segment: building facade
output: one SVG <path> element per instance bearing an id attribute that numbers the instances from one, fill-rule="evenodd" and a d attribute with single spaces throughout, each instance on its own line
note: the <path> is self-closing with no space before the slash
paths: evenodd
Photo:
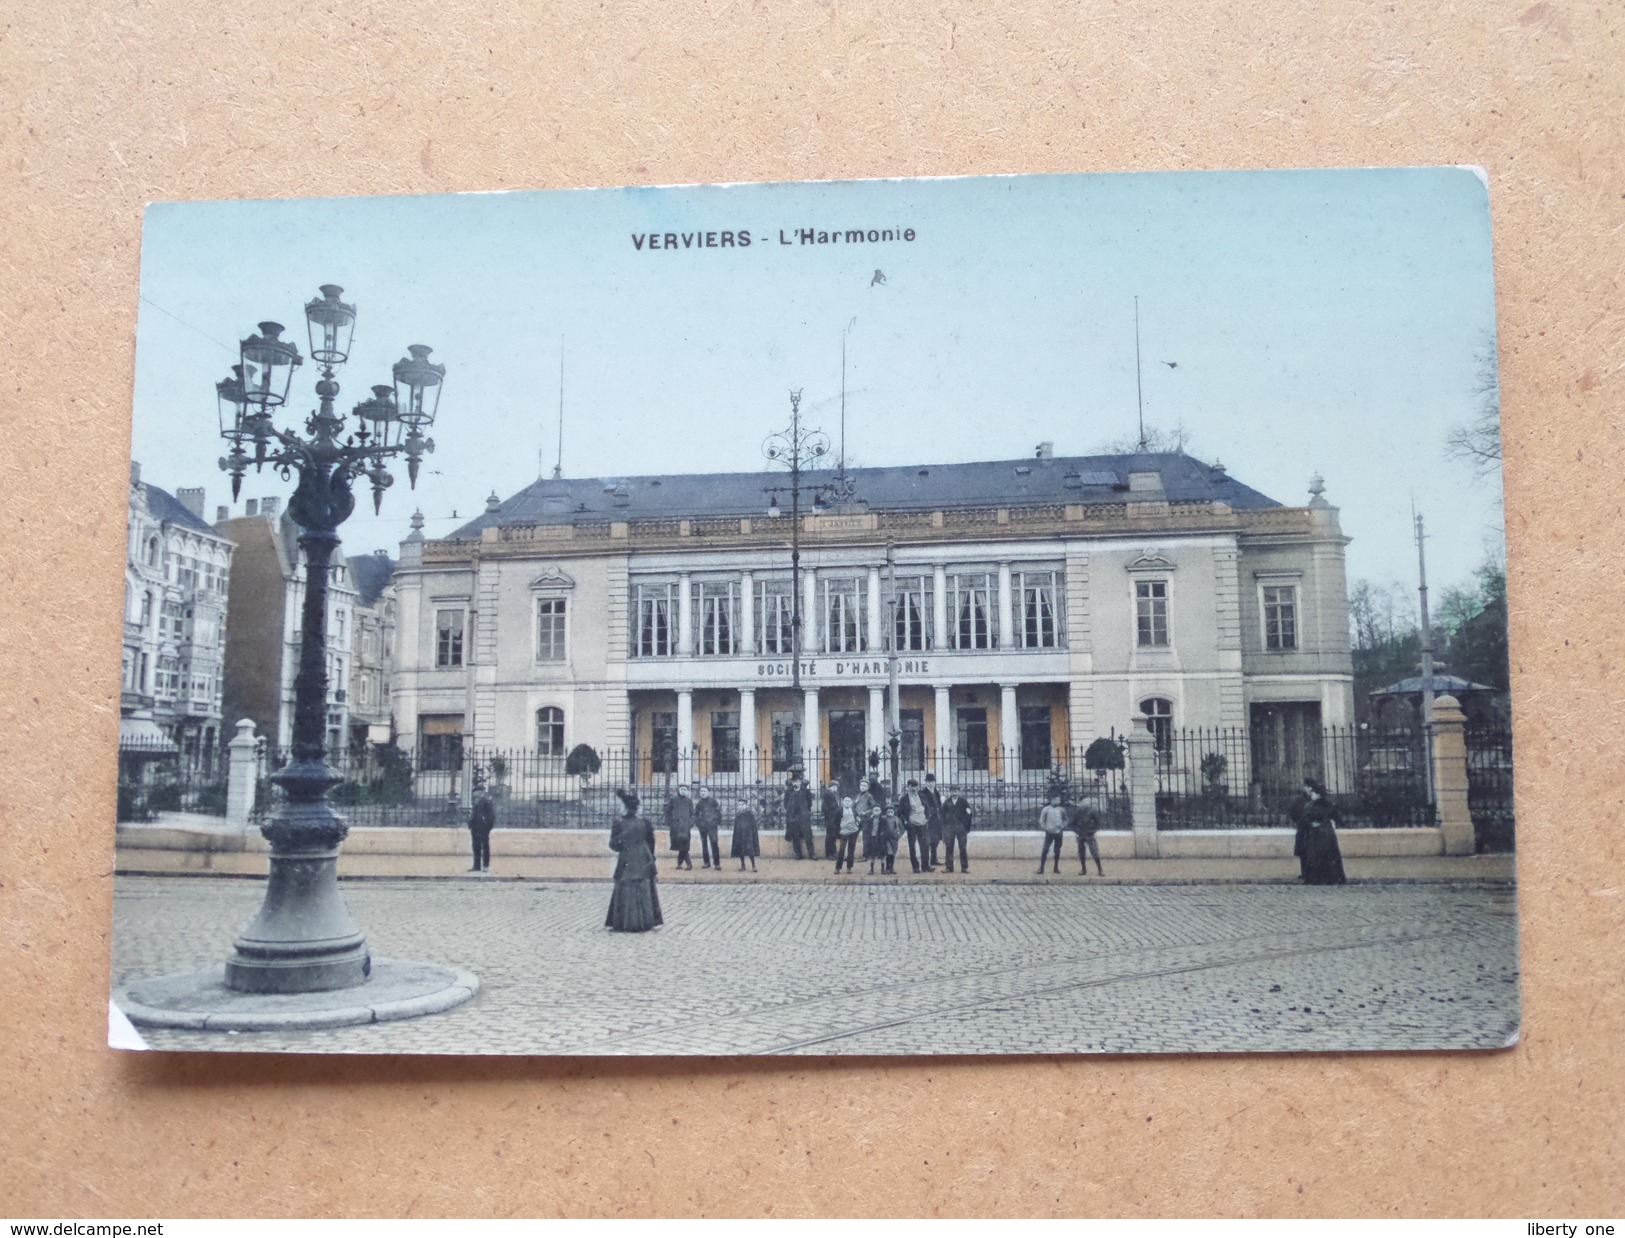
<path id="1" fill-rule="evenodd" d="M 351 762 L 367 761 L 375 745 L 387 744 L 394 736 L 392 713 L 392 687 L 397 610 L 393 578 L 396 563 L 380 549 L 371 555 L 349 557 L 350 579 L 357 593 L 353 613 L 348 701 L 349 750 Z"/>
<path id="2" fill-rule="evenodd" d="M 215 530 L 235 545 L 227 618 L 223 706 L 231 725 L 244 718 L 254 721 L 256 733 L 283 750 L 292 744 L 294 685 L 299 663 L 306 566 L 295 523 L 282 511 L 279 497 L 246 500 L 243 515 L 233 517 L 225 506 L 218 509 Z M 342 764 L 347 760 L 349 733 L 349 692 L 354 609 L 357 597 L 347 559 L 336 554 L 330 569 L 327 622 L 327 747 L 330 760 Z"/>
<path id="3" fill-rule="evenodd" d="M 1181 453 L 853 469 L 854 500 L 801 518 L 801 693 L 794 690 L 790 517 L 769 515 L 765 490 L 783 477 L 737 474 L 539 481 L 443 540 L 404 542 L 395 586 L 400 606 L 394 712 L 403 737 L 429 769 L 451 761 L 465 743 L 561 759 L 576 743 L 631 751 L 639 779 L 694 762 L 697 775 L 754 765 L 761 777 L 819 757 L 830 774 L 847 774 L 887 741 L 890 650 L 895 649 L 903 768 L 1041 769 L 1146 714 L 1159 737 L 1178 727 L 1306 728 L 1350 722 L 1352 685 L 1343 533 L 1317 482 L 1305 505 L 1288 507 Z"/>
<path id="4" fill-rule="evenodd" d="M 136 747 L 172 744 L 185 769 L 212 773 L 220 759 L 224 653 L 227 639 L 227 605 L 233 546 L 203 519 L 204 490 L 184 487 L 175 495 L 140 480 L 140 465 L 132 463 L 127 536 L 126 595 L 121 693 L 121 741 Z"/>

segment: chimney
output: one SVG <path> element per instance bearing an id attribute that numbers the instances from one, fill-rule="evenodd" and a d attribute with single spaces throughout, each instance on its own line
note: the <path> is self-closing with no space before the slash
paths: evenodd
<path id="1" fill-rule="evenodd" d="M 228 506 L 224 505 L 218 505 L 215 523 L 221 523 L 229 519 L 230 510 Z"/>
<path id="2" fill-rule="evenodd" d="M 1044 441 L 1039 443 L 1036 452 L 1036 459 L 1051 459 L 1054 455 L 1054 446 L 1053 441 Z"/>
<path id="3" fill-rule="evenodd" d="M 205 492 L 203 487 L 184 487 L 176 489 L 176 498 L 185 508 L 195 516 L 202 520 L 205 502 Z"/>
<path id="4" fill-rule="evenodd" d="M 258 515 L 258 501 L 254 499 L 249 499 L 245 501 L 244 510 L 245 516 L 252 517 Z"/>
<path id="5" fill-rule="evenodd" d="M 132 460 L 130 467 L 130 483 L 132 487 L 139 486 L 141 479 L 141 467 L 139 462 Z"/>
<path id="6" fill-rule="evenodd" d="M 264 516 L 272 516 L 276 514 L 279 508 L 280 498 L 275 496 L 268 496 L 261 499 L 260 504 L 260 514 Z"/>

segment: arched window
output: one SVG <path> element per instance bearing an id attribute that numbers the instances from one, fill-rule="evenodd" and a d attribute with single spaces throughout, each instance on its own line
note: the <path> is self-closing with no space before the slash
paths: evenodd
<path id="1" fill-rule="evenodd" d="M 1159 757 L 1166 758 L 1171 755 L 1172 745 L 1172 719 L 1173 709 L 1172 702 L 1165 698 L 1153 697 L 1140 701 L 1140 710 L 1147 718 L 1150 731 Z"/>
<path id="2" fill-rule="evenodd" d="M 150 566 L 156 566 L 159 561 L 160 544 L 158 537 L 154 536 L 149 538 L 146 545 L 146 563 Z"/>
<path id="3" fill-rule="evenodd" d="M 549 706 L 537 709 L 537 751 L 540 756 L 562 758 L 565 754 L 564 714 L 561 708 Z"/>

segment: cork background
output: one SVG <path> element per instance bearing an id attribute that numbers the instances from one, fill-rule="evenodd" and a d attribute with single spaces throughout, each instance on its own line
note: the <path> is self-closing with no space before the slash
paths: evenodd
<path id="1" fill-rule="evenodd" d="M 0 6 L 0 417 L 0 1048 L 0 1209 L 14 1216 L 736 1214 L 1370 1214 L 1583 1216 L 1625 1214 L 1625 840 L 1618 745 L 1625 559 L 1620 549 L 1625 241 L 1625 7 L 1602 3 L 1165 0 L 906 4 L 407 0 L 236 5 L 59 0 Z M 1491 182 L 1500 319 L 1518 772 L 1525 1032 L 1518 1048 L 1496 1054 L 753 1062 L 748 1060 L 346 1059 L 118 1054 L 105 1048 L 123 535 L 141 208 L 150 200 L 937 174 L 1442 163 L 1482 164 Z"/>

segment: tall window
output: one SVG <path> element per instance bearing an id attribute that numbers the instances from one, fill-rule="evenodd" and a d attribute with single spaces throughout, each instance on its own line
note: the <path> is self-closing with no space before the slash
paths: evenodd
<path id="1" fill-rule="evenodd" d="M 1141 647 L 1165 647 L 1169 646 L 1168 602 L 1167 581 L 1135 581 L 1136 600 L 1137 644 Z"/>
<path id="2" fill-rule="evenodd" d="M 651 764 L 653 773 L 676 773 L 678 761 L 678 739 L 677 714 L 673 711 L 654 711 L 651 715 Z"/>
<path id="3" fill-rule="evenodd" d="M 539 756 L 545 757 L 562 758 L 565 754 L 564 714 L 561 708 L 552 706 L 545 706 L 537 710 L 537 751 Z"/>
<path id="4" fill-rule="evenodd" d="M 424 771 L 447 771 L 460 769 L 462 762 L 462 735 L 463 715 L 421 715 L 419 719 L 419 738 L 420 769 Z"/>
<path id="5" fill-rule="evenodd" d="M 1296 587 L 1292 585 L 1280 586 L 1265 586 L 1262 591 L 1265 634 L 1265 645 L 1268 650 L 1290 650 L 1298 648 L 1296 617 Z"/>
<path id="6" fill-rule="evenodd" d="M 694 592 L 694 613 L 698 652 L 703 656 L 730 655 L 738 652 L 737 639 L 739 596 L 739 583 L 731 581 L 706 581 L 697 583 Z"/>
<path id="7" fill-rule="evenodd" d="M 895 648 L 904 651 L 923 651 L 930 648 L 932 625 L 933 582 L 929 576 L 901 576 L 896 579 Z"/>
<path id="8" fill-rule="evenodd" d="M 790 582 L 786 580 L 764 580 L 757 583 L 757 629 L 759 634 L 761 654 L 770 655 L 791 655 L 794 650 L 793 628 L 794 604 Z"/>
<path id="9" fill-rule="evenodd" d="M 826 578 L 820 582 L 823 590 L 825 623 L 824 640 L 825 653 L 849 653 L 862 651 L 866 644 L 866 590 L 864 580 L 854 577 Z"/>
<path id="10" fill-rule="evenodd" d="M 801 738 L 802 716 L 798 711 L 776 711 L 771 714 L 772 764 L 774 772 L 785 772 L 803 761 Z"/>
<path id="11" fill-rule="evenodd" d="M 738 711 L 714 711 L 711 716 L 712 770 L 719 773 L 737 773 L 740 767 L 740 716 Z"/>
<path id="12" fill-rule="evenodd" d="M 1050 769 L 1053 757 L 1052 748 L 1051 710 L 1048 705 L 1019 706 L 1019 724 L 1021 769 L 1026 770 Z"/>
<path id="13" fill-rule="evenodd" d="M 637 583 L 633 589 L 633 656 L 669 656 L 673 651 L 674 635 L 671 622 L 673 606 L 673 585 L 668 582 L 655 583 Z"/>
<path id="14" fill-rule="evenodd" d="M 436 656 L 435 665 L 439 668 L 461 667 L 464 663 L 465 612 L 460 607 L 436 610 Z"/>
<path id="15" fill-rule="evenodd" d="M 1146 715 L 1158 758 L 1165 761 L 1171 757 L 1172 749 L 1172 719 L 1173 709 L 1172 702 L 1164 698 L 1149 698 L 1140 702 L 1141 712 Z"/>
<path id="16" fill-rule="evenodd" d="M 924 719 L 923 710 L 904 710 L 899 711 L 901 742 L 899 752 L 900 768 L 906 771 L 920 771 L 925 768 Z"/>
<path id="17" fill-rule="evenodd" d="M 543 598 L 538 600 L 538 629 L 537 658 L 543 661 L 560 661 L 566 658 L 566 598 Z"/>
<path id="18" fill-rule="evenodd" d="M 1052 648 L 1058 645 L 1058 574 L 1053 569 L 1015 572 L 1013 583 L 1018 609 L 1016 639 L 1019 646 L 1025 648 Z"/>
<path id="19" fill-rule="evenodd" d="M 994 583 L 992 574 L 985 572 L 959 572 L 950 575 L 948 581 L 948 599 L 950 618 L 950 641 L 955 649 L 987 649 L 995 646 L 994 630 L 991 618 Z"/>
<path id="20" fill-rule="evenodd" d="M 963 707 L 956 710 L 958 759 L 963 770 L 986 771 L 989 767 L 988 726 L 986 707 Z"/>

